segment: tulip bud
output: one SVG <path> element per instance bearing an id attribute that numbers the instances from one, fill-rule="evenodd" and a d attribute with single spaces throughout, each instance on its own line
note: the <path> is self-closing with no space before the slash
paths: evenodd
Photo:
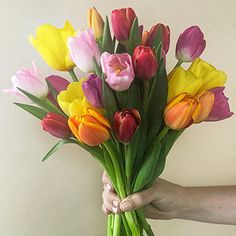
<path id="1" fill-rule="evenodd" d="M 136 16 L 136 15 L 133 9 L 131 8 L 124 8 L 117 10 L 113 10 L 111 15 L 111 19 L 113 31 L 115 36 L 117 40 L 124 44 L 128 40 L 131 28 L 134 20 L 135 20 Z"/>
<path id="2" fill-rule="evenodd" d="M 41 122 L 42 128 L 49 133 L 58 138 L 68 138 L 72 136 L 72 134 L 69 127 L 67 123 L 67 119 L 63 116 L 59 114 L 55 113 L 48 113 Z"/>
<path id="3" fill-rule="evenodd" d="M 217 87 L 210 90 L 214 95 L 214 102 L 213 107 L 209 115 L 205 120 L 206 121 L 217 121 L 225 119 L 231 117 L 234 113 L 230 111 L 229 103 L 228 102 L 228 98 L 224 95 L 223 90 L 224 92 L 225 87 Z"/>
<path id="4" fill-rule="evenodd" d="M 88 10 L 88 21 L 89 29 L 90 27 L 93 31 L 95 39 L 97 40 L 101 39 L 101 38 L 103 34 L 104 22 L 101 16 L 95 7 L 94 7 Z"/>
<path id="5" fill-rule="evenodd" d="M 204 50 L 206 46 L 206 42 L 204 39 L 204 34 L 203 34 L 198 26 L 191 26 L 182 33 L 179 37 L 176 47 L 176 57 L 179 61 L 186 62 L 191 62 L 196 58 L 200 56 Z"/>
<path id="6" fill-rule="evenodd" d="M 162 32 L 162 45 L 163 49 L 165 52 L 166 55 L 169 49 L 170 41 L 170 31 L 169 26 L 165 26 L 165 25 L 158 23 L 160 24 L 157 24 L 151 28 L 150 32 L 149 32 L 146 40 L 146 44 L 144 45 L 152 47 L 154 41 L 157 35 L 159 28 L 161 28 Z"/>
<path id="7" fill-rule="evenodd" d="M 101 144 L 106 141 L 110 138 L 109 129 L 110 131 L 110 125 L 108 121 L 99 113 L 93 109 L 88 107 L 87 107 L 84 112 L 81 116 L 73 116 L 69 118 L 68 123 L 71 130 L 75 137 L 81 142 L 86 144 L 90 146 L 96 146 Z"/>
<path id="8" fill-rule="evenodd" d="M 144 46 L 139 46 L 135 48 L 135 49 L 132 57 L 135 71 L 137 77 L 143 80 L 150 80 L 156 73 L 158 67 L 158 63 L 156 58 L 154 50 L 152 48 Z"/>
<path id="9" fill-rule="evenodd" d="M 125 143 L 129 143 L 133 136 L 135 132 L 137 127 L 140 123 L 141 122 L 141 118 L 139 113 L 138 110 L 134 109 L 128 110 L 130 109 L 125 109 L 123 110 L 115 113 L 114 118 L 114 127 L 116 134 L 118 140 Z"/>
<path id="10" fill-rule="evenodd" d="M 84 94 L 88 102 L 93 106 L 97 108 L 101 108 L 103 107 L 102 100 L 102 80 L 95 74 L 91 74 L 88 79 L 83 82 L 82 87 Z"/>

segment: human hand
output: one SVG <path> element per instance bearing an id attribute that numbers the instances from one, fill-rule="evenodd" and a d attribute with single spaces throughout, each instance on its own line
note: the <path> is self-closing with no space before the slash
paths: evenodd
<path id="1" fill-rule="evenodd" d="M 137 209 L 140 208 L 144 208 L 144 213 L 147 218 L 158 219 L 171 219 L 176 218 L 180 207 L 181 207 L 181 202 L 183 198 L 182 194 L 184 189 L 180 186 L 159 178 L 148 188 L 144 190 L 137 193 L 131 195 L 122 200 L 120 200 L 115 191 L 108 177 L 104 171 L 102 179 L 104 186 L 104 190 L 102 195 L 103 201 L 103 210 L 105 214 L 115 213 L 119 213 Z"/>

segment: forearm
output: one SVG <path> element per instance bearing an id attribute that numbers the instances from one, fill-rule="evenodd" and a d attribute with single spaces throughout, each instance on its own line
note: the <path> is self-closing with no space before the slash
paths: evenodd
<path id="1" fill-rule="evenodd" d="M 210 223 L 227 224 L 231 224 L 236 225 L 236 186 L 226 186 L 222 187 L 189 187 L 183 188 L 183 197 L 178 205 L 178 209 L 176 214 L 176 218 L 206 222 Z"/>

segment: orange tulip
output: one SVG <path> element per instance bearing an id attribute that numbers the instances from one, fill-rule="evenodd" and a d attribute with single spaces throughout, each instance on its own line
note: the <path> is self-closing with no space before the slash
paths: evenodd
<path id="1" fill-rule="evenodd" d="M 81 142 L 86 144 L 90 146 L 96 146 L 101 144 L 110 138 L 109 130 L 111 129 L 109 122 L 99 113 L 98 112 L 91 108 L 87 107 L 84 113 L 80 116 L 73 116 L 69 118 L 68 123 L 71 130 L 75 137 Z"/>

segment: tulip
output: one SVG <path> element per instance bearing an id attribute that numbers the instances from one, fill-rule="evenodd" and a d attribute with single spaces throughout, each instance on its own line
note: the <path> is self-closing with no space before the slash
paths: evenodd
<path id="1" fill-rule="evenodd" d="M 133 56 L 132 55 L 134 66 L 135 72 L 138 78 L 142 79 L 143 80 L 149 80 L 154 77 L 154 76 L 156 73 L 158 65 L 154 50 L 152 48 L 144 46 L 139 46 L 134 49 Z"/>
<path id="2" fill-rule="evenodd" d="M 137 128 L 141 121 L 141 118 L 139 113 L 138 110 L 134 109 L 125 109 L 123 110 L 115 113 L 114 118 L 114 127 L 116 135 L 118 140 L 124 143 L 129 143 L 133 136 Z"/>
<path id="3" fill-rule="evenodd" d="M 176 49 L 176 57 L 179 61 L 184 62 L 191 62 L 196 58 L 200 56 L 204 50 L 206 46 L 206 42 L 204 39 L 204 34 L 203 34 L 198 26 L 191 26 L 182 33 L 181 34 L 177 42 Z"/>
<path id="4" fill-rule="evenodd" d="M 193 97 L 189 96 L 188 97 L 186 93 L 183 93 L 178 96 L 169 103 L 166 107 L 164 113 L 164 120 L 167 126 L 174 130 L 178 130 L 189 127 L 193 122 L 192 115 L 197 105 L 196 101 Z"/>
<path id="5" fill-rule="evenodd" d="M 68 37 L 75 35 L 75 30 L 68 20 L 66 21 L 63 29 L 59 29 L 51 25 L 46 24 L 39 27 L 38 26 L 36 35 L 35 39 L 32 35 L 29 38 L 30 43 L 37 49 L 47 64 L 51 67 L 56 70 L 63 71 L 68 71 L 73 69 L 75 65 L 70 58 L 68 49 L 67 44 Z"/>
<path id="6" fill-rule="evenodd" d="M 91 74 L 88 79 L 83 82 L 82 87 L 84 94 L 88 102 L 93 106 L 97 108 L 101 108 L 103 107 L 102 100 L 102 80 L 95 74 Z"/>
<path id="7" fill-rule="evenodd" d="M 166 55 L 169 49 L 170 41 L 170 31 L 169 26 L 166 26 L 162 24 L 155 24 L 157 25 L 153 26 L 148 34 L 146 33 L 148 35 L 144 35 L 145 44 L 144 45 L 151 47 L 153 46 L 153 43 L 157 35 L 159 28 L 161 28 L 162 32 L 162 45 L 163 49 L 165 52 Z M 145 39 L 146 36 L 146 41 Z"/>
<path id="8" fill-rule="evenodd" d="M 95 7 L 88 9 L 88 22 L 89 28 L 91 28 L 93 30 L 94 36 L 96 39 L 96 40 L 100 40 L 103 34 L 104 22 L 101 16 Z"/>
<path id="9" fill-rule="evenodd" d="M 81 142 L 86 144 L 90 146 L 96 146 L 101 144 L 106 141 L 110 138 L 109 129 L 110 131 L 110 125 L 108 121 L 99 113 L 93 109 L 91 108 L 86 108 L 84 112 L 81 116 L 73 116 L 69 118 L 68 123 L 71 130 L 75 137 Z"/>
<path id="10" fill-rule="evenodd" d="M 58 105 L 59 103 L 60 107 L 64 112 L 67 116 L 79 115 L 80 116 L 83 112 L 85 107 L 90 106 L 91 106 L 87 101 L 82 89 L 82 85 L 86 78 L 82 78 L 79 82 L 73 82 L 69 84 L 66 90 L 60 92 L 58 96 L 57 97 Z"/>
<path id="11" fill-rule="evenodd" d="M 41 122 L 42 128 L 49 133 L 58 138 L 68 138 L 72 136 L 72 134 L 67 122 L 67 119 L 63 116 L 59 114 L 55 113 L 48 113 Z"/>
<path id="12" fill-rule="evenodd" d="M 234 113 L 230 111 L 228 100 L 228 98 L 224 95 L 223 90 L 224 92 L 225 87 L 218 87 L 210 90 L 214 95 L 214 102 L 213 107 L 209 115 L 205 120 L 206 121 L 217 121 L 225 119 L 231 117 Z"/>
<path id="13" fill-rule="evenodd" d="M 135 20 L 136 16 L 136 15 L 133 9 L 131 8 L 124 8 L 120 9 L 117 9 L 112 11 L 111 17 L 111 21 L 114 34 L 117 40 L 123 44 L 126 44 L 127 40 L 128 40 L 131 28 L 134 20 Z"/>
<path id="14" fill-rule="evenodd" d="M 94 59 L 99 66 L 100 64 L 100 58 L 101 54 L 97 44 L 94 37 L 93 33 L 91 29 L 83 31 L 79 32 L 78 33 L 76 37 L 69 37 L 68 41 L 68 45 L 70 53 L 70 55 L 72 59 L 78 67 L 81 70 L 86 73 L 89 73 L 94 71 Z"/>
<path id="15" fill-rule="evenodd" d="M 46 80 L 53 88 L 58 95 L 61 91 L 66 90 L 67 86 L 70 84 L 69 81 L 57 75 L 51 75 L 47 77 Z M 47 97 L 48 97 L 48 98 L 54 105 L 59 106 L 57 102 L 53 96 L 51 92 L 50 92 Z"/>
<path id="16" fill-rule="evenodd" d="M 11 94 L 21 100 L 27 102 L 31 102 L 24 94 L 20 92 L 17 88 L 18 87 L 32 94 L 37 97 L 41 98 L 42 99 L 46 98 L 48 93 L 48 87 L 46 82 L 45 79 L 40 76 L 37 68 L 34 62 L 32 62 L 32 68 L 30 69 L 21 69 L 16 72 L 16 74 L 11 77 L 11 80 L 13 84 L 13 88 L 9 89 L 4 89 L 3 91 L 7 93 Z"/>
<path id="17" fill-rule="evenodd" d="M 134 78 L 135 77 L 133 68 L 132 59 L 130 55 L 126 53 L 120 54 L 112 54 L 105 52 L 104 52 L 101 57 L 101 62 L 102 70 L 106 77 L 105 81 L 108 83 L 111 88 L 117 91 L 122 91 L 127 90 L 130 86 Z"/>

